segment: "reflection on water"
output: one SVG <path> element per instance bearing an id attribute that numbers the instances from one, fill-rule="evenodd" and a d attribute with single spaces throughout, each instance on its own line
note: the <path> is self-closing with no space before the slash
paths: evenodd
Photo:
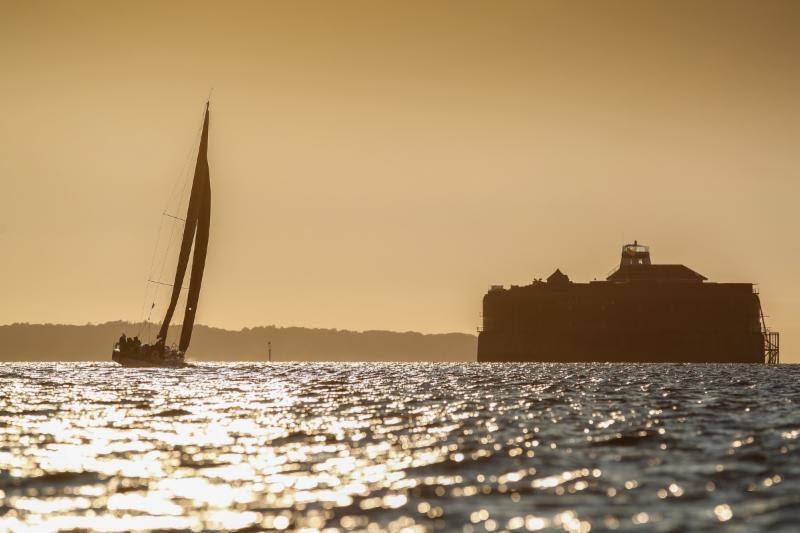
<path id="1" fill-rule="evenodd" d="M 287 364 L 202 364 L 182 370 L 124 369 L 108 364 L 1 364 L 0 370 L 0 530 L 57 529 L 234 529 L 443 530 L 484 531 L 556 529 L 570 531 L 648 529 L 677 531 L 725 524 L 744 529 L 794 530 L 800 522 L 799 366 L 671 365 Z"/>

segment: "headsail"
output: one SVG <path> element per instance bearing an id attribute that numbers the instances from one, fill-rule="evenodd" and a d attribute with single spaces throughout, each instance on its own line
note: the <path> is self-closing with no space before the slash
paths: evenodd
<path id="1" fill-rule="evenodd" d="M 194 240 L 194 251 L 189 291 L 179 347 L 179 351 L 185 351 L 190 341 L 203 273 L 208 241 L 210 218 L 210 180 L 207 156 L 209 121 L 209 108 L 207 103 L 189 203 L 170 303 L 158 335 L 158 343 L 165 344 L 169 327 L 174 313 L 183 283 L 193 242 Z"/>

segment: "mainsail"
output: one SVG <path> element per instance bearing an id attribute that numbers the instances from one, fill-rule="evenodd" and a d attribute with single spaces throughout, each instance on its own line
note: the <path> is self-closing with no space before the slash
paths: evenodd
<path id="1" fill-rule="evenodd" d="M 179 350 L 184 353 L 189 345 L 197 308 L 204 269 L 209 236 L 210 216 L 210 177 L 207 157 L 209 118 L 209 108 L 207 103 L 201 138 L 187 212 L 179 256 L 170 303 L 158 335 L 158 343 L 162 345 L 166 343 L 167 334 L 183 284 L 193 243 L 194 251 L 186 307 L 179 345 Z"/>

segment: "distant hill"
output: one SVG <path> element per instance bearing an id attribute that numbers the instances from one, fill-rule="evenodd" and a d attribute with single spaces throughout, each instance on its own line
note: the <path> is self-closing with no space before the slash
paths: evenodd
<path id="1" fill-rule="evenodd" d="M 199 361 L 263 361 L 267 359 L 267 341 L 272 343 L 273 361 L 475 361 L 478 340 L 475 336 L 461 333 L 427 334 L 412 332 L 369 331 L 359 332 L 345 330 L 266 326 L 234 331 L 198 325 L 194 328 L 188 359 Z M 123 331 L 130 335 L 136 334 L 143 326 L 126 322 L 116 321 L 96 325 L 16 324 L 0 326 L 0 361 L 108 361 L 114 343 Z M 178 328 L 171 328 L 169 339 L 177 338 Z M 151 331 L 157 327 L 151 325 Z"/>

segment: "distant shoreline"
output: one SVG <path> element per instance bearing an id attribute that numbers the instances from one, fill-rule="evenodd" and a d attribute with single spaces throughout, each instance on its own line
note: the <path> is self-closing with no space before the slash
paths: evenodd
<path id="1" fill-rule="evenodd" d="M 187 358 L 196 361 L 267 361 L 267 342 L 271 342 L 273 361 L 454 361 L 467 362 L 476 360 L 477 339 L 475 335 L 460 333 L 425 334 L 416 332 L 399 332 L 375 330 L 358 332 L 347 330 L 315 328 L 266 326 L 229 330 L 196 324 Z M 108 361 L 113 344 L 123 331 L 133 336 L 143 324 L 120 321 L 111 321 L 106 323 L 81 325 L 16 323 L 0 326 L 0 361 Z M 179 326 L 170 328 L 170 338 L 176 337 Z"/>

